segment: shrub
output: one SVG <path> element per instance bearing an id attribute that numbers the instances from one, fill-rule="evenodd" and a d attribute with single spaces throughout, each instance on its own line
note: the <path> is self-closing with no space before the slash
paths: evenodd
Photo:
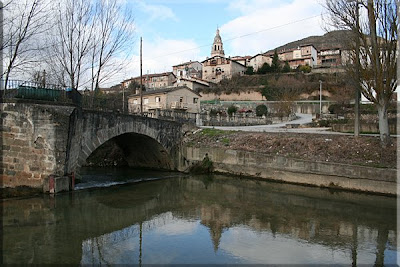
<path id="1" fill-rule="evenodd" d="M 237 112 L 237 107 L 233 105 L 229 106 L 227 111 L 230 117 L 231 115 L 232 117 L 232 114 Z"/>
<path id="2" fill-rule="evenodd" d="M 211 109 L 210 112 L 210 116 L 212 117 L 216 117 L 218 113 L 218 110 L 214 109 Z"/>
<path id="3" fill-rule="evenodd" d="M 254 70 L 252 66 L 249 66 L 246 71 L 245 74 L 248 75 L 253 75 L 254 74 Z"/>
<path id="4" fill-rule="evenodd" d="M 260 106 L 259 104 L 256 108 L 256 116 L 261 116 L 265 115 L 266 116 L 268 112 L 268 107 L 267 109 L 266 105 L 262 104 Z"/>

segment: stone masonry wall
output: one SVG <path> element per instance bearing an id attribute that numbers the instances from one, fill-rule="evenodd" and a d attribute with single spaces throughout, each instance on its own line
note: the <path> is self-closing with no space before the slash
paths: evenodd
<path id="1" fill-rule="evenodd" d="M 293 183 L 325 187 L 337 188 L 360 191 L 392 195 L 396 195 L 397 191 L 396 181 L 397 177 L 397 169 L 388 169 L 323 162 L 315 162 L 278 156 L 270 156 L 260 153 L 212 148 L 208 148 L 182 147 L 182 154 L 187 164 L 200 161 L 203 159 L 206 153 L 213 162 L 214 171 L 233 174 L 267 179 Z"/>
<path id="2" fill-rule="evenodd" d="M 2 152 L 0 160 L 0 168 L 1 166 L 0 179 L 2 188 L 8 187 L 27 186 L 34 188 L 42 188 L 49 175 L 63 175 L 66 151 L 67 145 L 66 144 L 68 132 L 69 116 L 73 109 L 72 107 L 57 107 L 42 105 L 14 103 L 0 103 L 1 112 L 1 138 Z"/>

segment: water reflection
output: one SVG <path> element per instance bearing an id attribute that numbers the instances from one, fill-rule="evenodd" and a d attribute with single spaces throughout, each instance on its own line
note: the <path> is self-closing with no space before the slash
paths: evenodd
<path id="1" fill-rule="evenodd" d="M 219 176 L 196 176 L 171 178 L 96 190 L 83 190 L 53 198 L 48 197 L 3 201 L 4 223 L 4 263 L 54 263 L 109 264 L 123 263 L 131 264 L 172 263 L 294 263 L 375 264 L 379 265 L 396 262 L 396 200 L 392 198 L 344 192 L 333 192 L 312 188 Z"/>

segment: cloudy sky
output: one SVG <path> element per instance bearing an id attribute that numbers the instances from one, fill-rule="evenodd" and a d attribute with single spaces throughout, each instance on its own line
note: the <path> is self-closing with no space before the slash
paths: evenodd
<path id="1" fill-rule="evenodd" d="M 211 47 L 217 26 L 219 27 L 226 56 L 237 56 L 252 55 L 272 49 L 283 44 L 313 35 L 320 35 L 324 34 L 321 17 L 323 10 L 320 0 L 285 0 L 281 1 L 271 0 L 124 0 L 132 7 L 135 19 L 136 37 L 132 42 L 133 57 L 130 63 L 117 79 L 125 79 L 139 75 L 140 71 L 139 52 L 140 37 L 143 37 L 143 74 L 172 71 L 172 66 L 190 60 L 203 60 L 210 55 Z"/>

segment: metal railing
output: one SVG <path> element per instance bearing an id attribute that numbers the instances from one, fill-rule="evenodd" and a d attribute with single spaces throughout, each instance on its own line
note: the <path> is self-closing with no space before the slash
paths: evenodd
<path id="1" fill-rule="evenodd" d="M 57 84 L 51 84 L 43 82 L 28 81 L 18 80 L 0 80 L 0 99 L 24 99 L 46 101 L 62 103 L 78 105 L 78 107 L 81 103 L 81 94 L 75 89 L 70 88 Z"/>

